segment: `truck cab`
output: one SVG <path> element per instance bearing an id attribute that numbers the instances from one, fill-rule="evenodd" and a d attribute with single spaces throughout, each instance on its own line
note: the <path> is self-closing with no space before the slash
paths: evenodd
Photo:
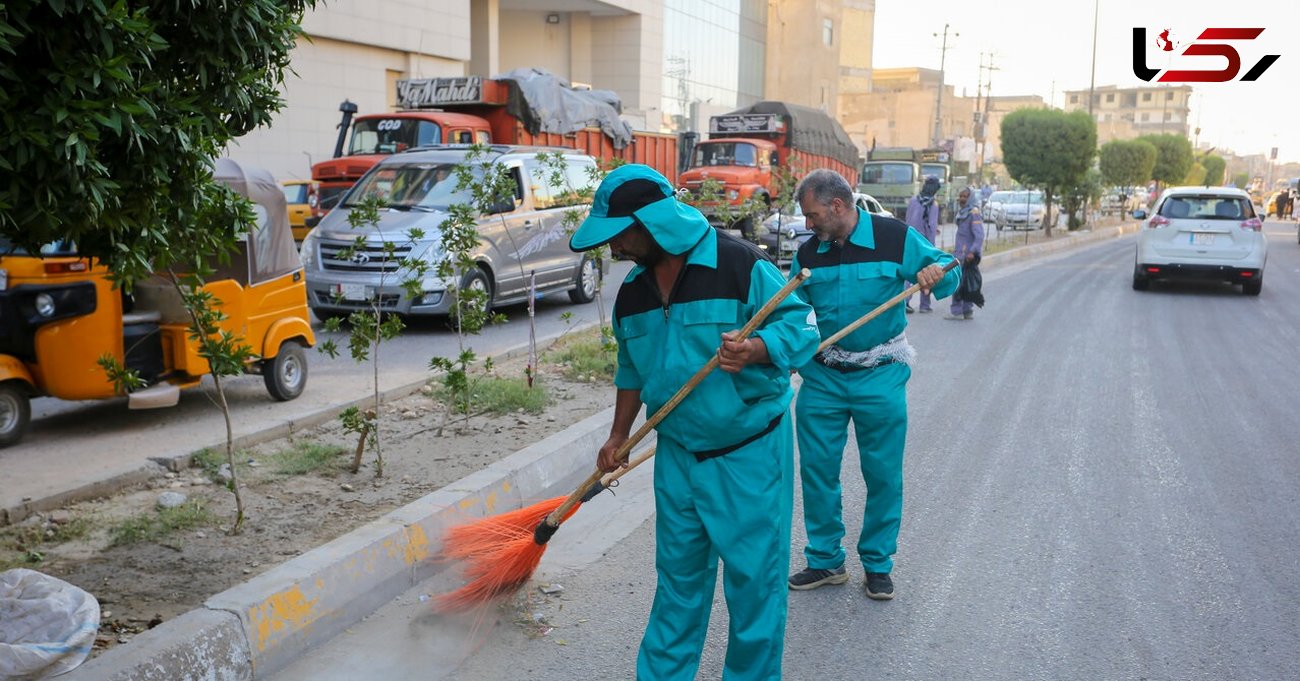
<path id="1" fill-rule="evenodd" d="M 915 152 L 911 149 L 889 150 L 890 149 L 872 150 L 868 160 L 863 165 L 859 180 L 858 191 L 875 197 L 884 208 L 899 216 L 905 216 L 909 200 L 919 193 L 923 180 L 921 165 L 916 160 Z"/>
<path id="2" fill-rule="evenodd" d="M 728 205 L 739 206 L 751 198 L 770 204 L 771 200 L 769 188 L 772 184 L 772 169 L 781 164 L 777 145 L 769 140 L 725 137 L 703 141 L 696 145 L 691 158 L 690 167 L 681 177 L 681 184 L 692 192 L 699 192 L 707 180 L 715 180 L 721 184 L 724 197 Z"/>
<path id="3" fill-rule="evenodd" d="M 465 114 L 431 110 L 427 111 L 410 111 L 359 116 L 352 121 L 351 134 L 345 155 L 315 164 L 312 170 L 313 180 L 319 183 L 319 206 L 324 212 L 332 209 L 345 192 L 368 170 L 388 155 L 418 148 L 444 144 L 491 144 L 493 140 L 490 127 L 483 118 Z"/>

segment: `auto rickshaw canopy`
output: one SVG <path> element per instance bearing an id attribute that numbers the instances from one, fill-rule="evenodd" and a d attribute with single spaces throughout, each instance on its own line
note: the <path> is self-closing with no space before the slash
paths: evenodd
<path id="1" fill-rule="evenodd" d="M 288 219 L 286 200 L 279 184 L 269 172 L 262 168 L 241 164 L 229 158 L 216 159 L 213 178 L 256 204 L 259 223 L 246 234 L 249 284 L 257 284 L 294 272 L 301 267 Z"/>

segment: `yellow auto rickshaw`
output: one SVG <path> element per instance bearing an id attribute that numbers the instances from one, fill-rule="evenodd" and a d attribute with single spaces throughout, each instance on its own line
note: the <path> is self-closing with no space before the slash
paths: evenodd
<path id="1" fill-rule="evenodd" d="M 30 398 L 40 396 L 77 400 L 113 398 L 119 395 L 97 359 L 106 354 L 140 375 L 146 386 L 127 395 L 129 409 L 169 407 L 178 403 L 180 390 L 198 385 L 210 367 L 189 335 L 190 316 L 170 279 L 156 275 L 135 285 L 128 299 L 110 282 L 108 268 L 79 256 L 70 243 L 51 244 L 36 254 L 19 251 L 0 240 L 0 448 L 19 442 L 30 420 Z M 294 399 L 303 391 L 307 378 L 306 348 L 314 345 L 303 273 L 289 228 L 284 194 L 270 173 L 219 158 L 213 177 L 252 201 L 260 223 L 243 236 L 229 264 L 219 265 L 204 286 L 218 301 L 227 318 L 219 324 L 246 343 L 257 356 L 245 369 L 262 375 L 269 394 L 278 401 Z"/>

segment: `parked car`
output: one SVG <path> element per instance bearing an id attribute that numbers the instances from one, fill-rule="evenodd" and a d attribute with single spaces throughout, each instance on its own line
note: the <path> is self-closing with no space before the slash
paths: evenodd
<path id="1" fill-rule="evenodd" d="M 981 212 L 984 223 L 997 225 L 1000 217 L 1002 207 L 1009 198 L 1014 192 L 1010 191 L 1000 190 L 992 193 L 982 207 Z"/>
<path id="2" fill-rule="evenodd" d="M 433 264 L 441 257 L 441 227 L 453 205 L 471 204 L 471 190 L 457 188 L 456 168 L 466 162 L 469 146 L 444 146 L 390 155 L 366 173 L 306 237 L 300 249 L 312 311 L 320 318 L 340 317 L 359 309 L 369 309 L 376 299 L 382 311 L 411 315 L 446 315 L 452 311 L 452 288 L 484 290 L 488 293 L 489 308 L 528 300 L 530 276 L 535 273 L 538 293 L 566 292 L 574 303 L 592 302 L 603 268 L 592 253 L 573 253 L 569 248 L 565 216 L 570 210 L 586 211 L 596 160 L 569 148 L 496 145 L 473 163 L 472 172 L 480 176 L 486 163 L 502 165 L 514 188 L 513 200 L 507 198 L 476 219 L 480 242 L 470 253 L 478 266 L 460 276 L 460 282 L 450 282 L 429 273 L 413 293 L 404 283 L 411 273 L 400 269 L 398 261 L 409 257 L 422 258 Z M 381 197 L 387 205 L 377 226 L 353 230 L 347 216 L 367 197 Z M 541 151 L 563 155 L 565 186 L 552 187 L 552 169 L 536 158 Z M 395 253 L 386 251 L 385 242 L 396 245 Z M 411 229 L 424 232 L 419 238 L 411 238 Z M 364 245 L 355 247 L 360 236 Z"/>
<path id="3" fill-rule="evenodd" d="M 322 215 L 319 199 L 319 182 L 307 180 L 289 180 L 281 182 L 282 190 L 286 200 L 289 223 L 294 240 L 299 242 L 304 238 L 311 227 L 307 224 L 308 218 Z"/>
<path id="4" fill-rule="evenodd" d="M 1055 218 L 1058 212 L 1056 206 L 1052 207 L 1051 216 L 1046 215 L 1044 197 L 1041 191 L 1016 191 L 1009 194 L 1000 205 L 994 224 L 998 231 L 1005 228 L 1016 229 L 1042 229 L 1047 223 L 1055 224 Z"/>
<path id="5" fill-rule="evenodd" d="M 1157 201 L 1154 214 L 1148 217 L 1143 209 L 1136 210 L 1133 216 L 1144 220 L 1137 239 L 1132 285 L 1135 290 L 1146 290 L 1152 280 L 1186 278 L 1219 280 L 1242 285 L 1242 292 L 1248 295 L 1258 295 L 1261 291 L 1267 252 L 1267 241 L 1262 231 L 1262 222 L 1247 193 L 1240 189 L 1221 187 L 1176 187 L 1165 190 Z"/>
<path id="6" fill-rule="evenodd" d="M 802 243 L 812 236 L 812 231 L 806 227 L 806 220 L 797 201 L 793 203 L 792 209 L 788 214 L 774 213 L 763 221 L 759 236 L 759 246 L 779 263 L 789 262 Z M 886 217 L 894 217 L 893 213 L 883 207 L 881 203 L 869 194 L 853 193 L 855 206 L 871 214 Z"/>

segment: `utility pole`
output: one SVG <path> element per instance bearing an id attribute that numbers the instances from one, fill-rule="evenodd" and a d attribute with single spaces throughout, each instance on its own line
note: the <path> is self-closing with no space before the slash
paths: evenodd
<path id="1" fill-rule="evenodd" d="M 991 82 L 992 72 L 1000 69 L 994 65 L 994 52 L 988 52 L 988 65 L 983 64 L 983 58 L 981 54 L 980 71 L 982 77 L 985 71 L 989 73 L 987 80 L 981 79 L 984 91 L 983 96 L 984 100 L 981 121 L 983 135 L 982 136 L 979 155 L 977 159 L 978 174 L 983 180 L 983 168 L 988 136 L 988 132 L 991 121 L 990 117 L 991 109 Z"/>
<path id="2" fill-rule="evenodd" d="M 1095 81 L 1096 48 L 1097 40 L 1098 14 L 1099 0 L 1095 0 L 1094 5 L 1094 23 L 1092 53 L 1091 72 L 1088 102 L 1088 114 L 1091 119 L 1093 116 L 1093 103 L 1094 97 Z"/>
<path id="3" fill-rule="evenodd" d="M 941 56 L 941 63 L 939 77 L 939 81 L 936 102 L 935 122 L 932 147 L 938 147 L 942 134 L 942 99 L 944 84 L 944 72 L 946 60 L 947 42 L 949 30 L 949 24 L 945 23 L 942 39 Z M 958 37 L 959 33 L 953 32 L 953 37 Z M 939 33 L 934 33 L 933 37 L 939 37 Z"/>

